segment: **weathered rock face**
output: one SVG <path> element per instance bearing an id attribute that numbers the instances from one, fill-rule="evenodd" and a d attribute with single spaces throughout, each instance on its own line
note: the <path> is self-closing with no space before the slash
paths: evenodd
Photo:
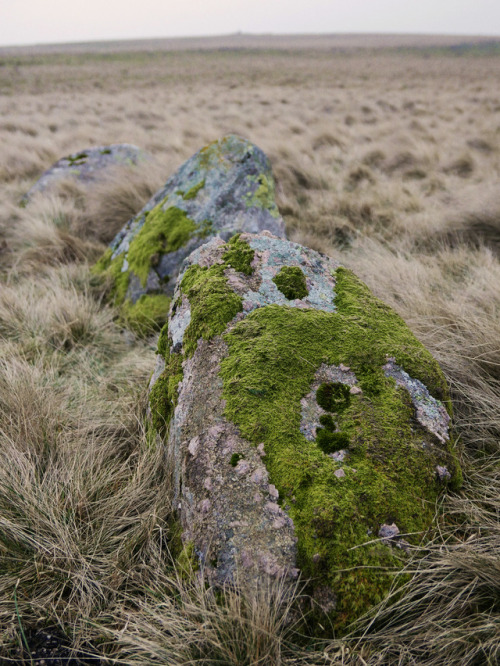
<path id="1" fill-rule="evenodd" d="M 52 187 L 63 179 L 70 177 L 75 179 L 82 183 L 90 183 L 102 178 L 103 172 L 111 167 L 134 165 L 143 160 L 148 159 L 148 155 L 137 147 L 129 144 L 112 144 L 114 145 L 92 147 L 70 155 L 59 160 L 47 170 L 43 174 L 24 196 L 22 201 L 26 205 L 35 193 L 48 191 Z"/>
<path id="2" fill-rule="evenodd" d="M 114 298 L 117 304 L 125 303 L 125 310 L 147 310 L 152 295 L 165 299 L 172 296 L 181 264 L 192 251 L 217 234 L 225 240 L 240 231 L 256 233 L 267 229 L 279 237 L 284 237 L 284 224 L 274 200 L 274 182 L 268 159 L 258 147 L 240 137 L 229 135 L 206 146 L 184 163 L 136 216 L 132 218 L 112 242 L 109 250 L 99 263 L 97 269 L 108 273 L 115 281 Z"/>
<path id="3" fill-rule="evenodd" d="M 312 595 L 317 607 L 329 615 L 338 627 L 352 620 L 385 595 L 394 579 L 383 570 L 403 565 L 411 544 L 417 544 L 431 524 L 437 498 L 446 483 L 458 484 L 460 472 L 451 450 L 448 388 L 438 365 L 397 314 L 375 297 L 352 273 L 324 255 L 265 233 L 238 235 L 226 242 L 217 237 L 193 252 L 185 262 L 177 284 L 169 319 L 159 337 L 157 366 L 151 381 L 150 403 L 152 424 L 164 441 L 174 466 L 176 501 L 183 545 L 181 556 L 190 555 L 219 583 L 233 580 L 254 583 L 267 575 L 297 576 L 298 571 L 312 580 Z"/>

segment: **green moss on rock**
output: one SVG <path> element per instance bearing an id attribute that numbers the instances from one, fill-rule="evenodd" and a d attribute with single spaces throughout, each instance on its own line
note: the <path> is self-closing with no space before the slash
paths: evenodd
<path id="1" fill-rule="evenodd" d="M 333 431 L 329 428 L 319 428 L 317 431 L 317 443 L 319 447 L 324 453 L 329 454 L 349 447 L 350 439 L 346 433 Z"/>
<path id="2" fill-rule="evenodd" d="M 111 299 L 116 306 L 120 306 L 120 322 L 139 335 L 146 336 L 160 329 L 167 319 L 171 299 L 163 294 L 143 294 L 134 304 L 126 298 L 131 273 L 122 270 L 125 258 L 123 254 L 112 260 L 112 249 L 108 249 L 92 269 L 93 273 L 111 281 Z"/>
<path id="3" fill-rule="evenodd" d="M 180 287 L 189 300 L 191 312 L 191 321 L 184 334 L 183 343 L 184 354 L 188 357 L 193 354 L 200 338 L 208 340 L 224 332 L 228 323 L 242 310 L 243 305 L 242 298 L 235 293 L 228 284 L 224 272 L 229 266 L 250 276 L 253 271 L 251 264 L 254 256 L 254 250 L 236 234 L 226 244 L 226 250 L 223 255 L 223 263 L 214 265 L 208 268 L 197 265 L 190 266 L 184 273 Z"/>
<path id="4" fill-rule="evenodd" d="M 223 333 L 228 323 L 236 314 L 242 310 L 242 298 L 234 293 L 227 283 L 227 279 L 224 275 L 225 265 L 215 265 L 209 268 L 195 265 L 187 269 L 181 283 L 181 290 L 189 299 L 191 310 L 191 318 L 190 323 L 185 332 L 183 342 L 184 353 L 188 356 L 192 356 L 197 346 L 197 341 L 201 338 L 208 340 L 219 334 Z"/>
<path id="5" fill-rule="evenodd" d="M 168 326 L 169 324 L 165 324 L 162 328 L 158 339 L 157 348 L 157 353 L 162 356 L 164 360 L 168 360 L 169 352 Z"/>
<path id="6" fill-rule="evenodd" d="M 273 217 L 279 217 L 279 212 L 275 200 L 275 185 L 273 179 L 268 177 L 264 174 L 259 174 L 257 177 L 249 177 L 250 182 L 257 182 L 258 186 L 254 192 L 249 193 L 247 200 L 247 207 L 256 206 L 268 210 Z"/>
<path id="7" fill-rule="evenodd" d="M 227 249 L 223 256 L 224 263 L 214 265 L 208 268 L 197 265 L 190 266 L 185 272 L 181 282 L 181 290 L 188 298 L 191 310 L 191 321 L 184 334 L 183 347 L 186 356 L 191 356 L 195 351 L 199 338 L 209 340 L 215 336 L 224 332 L 228 322 L 232 320 L 242 309 L 242 298 L 232 291 L 223 272 L 230 266 L 248 275 L 252 273 L 251 263 L 253 259 L 254 252 L 246 242 L 239 240 L 239 234 L 230 239 L 226 245 Z"/>
<path id="8" fill-rule="evenodd" d="M 228 249 L 223 256 L 223 260 L 237 271 L 244 273 L 246 275 L 252 275 L 253 272 L 252 263 L 254 256 L 254 250 L 244 241 L 240 240 L 240 234 L 237 234 L 228 241 L 227 245 Z"/>
<path id="9" fill-rule="evenodd" d="M 223 332 L 228 324 L 242 308 L 242 299 L 228 286 L 224 271 L 234 263 L 245 272 L 251 270 L 250 265 L 253 258 L 253 252 L 246 242 L 240 241 L 239 234 L 230 239 L 227 245 L 228 249 L 224 256 L 225 263 L 216 265 L 209 268 L 195 265 L 187 269 L 181 281 L 181 290 L 187 297 L 190 303 L 191 317 L 190 323 L 185 332 L 183 342 L 183 354 L 170 352 L 170 345 L 167 323 L 161 329 L 157 345 L 157 352 L 165 361 L 165 369 L 152 388 L 150 394 L 150 404 L 153 426 L 161 434 L 165 434 L 171 417 L 177 403 L 177 388 L 183 377 L 182 360 L 194 354 L 199 338 L 208 340 Z M 174 313 L 178 300 L 172 307 Z"/>
<path id="10" fill-rule="evenodd" d="M 195 555 L 193 542 L 183 543 L 182 538 L 182 529 L 180 521 L 174 513 L 168 521 L 168 537 L 169 551 L 172 558 L 176 563 L 175 573 L 181 576 L 181 578 L 187 580 L 192 578 L 193 573 L 199 569 L 199 563 Z"/>
<path id="11" fill-rule="evenodd" d="M 71 166 L 76 165 L 80 165 L 85 163 L 88 157 L 88 155 L 85 151 L 81 153 L 75 155 L 69 156 L 65 158 L 69 163 Z"/>
<path id="12" fill-rule="evenodd" d="M 163 254 L 174 252 L 185 245 L 194 236 L 205 237 L 211 233 L 211 224 L 205 220 L 202 224 L 197 224 L 187 216 L 185 212 L 175 207 L 169 207 L 163 210 L 166 200 L 145 214 L 145 220 L 142 227 L 132 240 L 127 253 L 122 253 L 113 259 L 109 248 L 92 269 L 93 273 L 111 280 L 111 298 L 114 304 L 120 307 L 120 316 L 122 323 L 140 335 L 146 335 L 160 328 L 166 321 L 171 299 L 164 294 L 158 293 L 149 293 L 141 295 L 135 303 L 127 298 L 131 275 L 136 275 L 144 289 L 146 285 L 150 271 L 160 260 Z"/>
<path id="13" fill-rule="evenodd" d="M 195 198 L 200 190 L 204 188 L 205 184 L 205 180 L 204 178 L 201 182 L 195 185 L 182 195 L 184 200 L 190 200 Z"/>
<path id="14" fill-rule="evenodd" d="M 139 279 L 145 288 L 150 268 L 159 262 L 161 255 L 175 251 L 184 246 L 188 241 L 199 229 L 198 225 L 188 217 L 185 212 L 173 206 L 163 209 L 166 202 L 164 201 L 147 213 L 144 224 L 139 232 L 131 241 L 127 256 L 129 268 Z"/>
<path id="15" fill-rule="evenodd" d="M 130 277 L 128 272 L 122 270 L 124 262 L 124 255 L 120 255 L 112 260 L 112 250 L 109 248 L 92 269 L 93 274 L 98 275 L 111 281 L 111 298 L 115 305 L 121 305 L 125 300 Z"/>
<path id="16" fill-rule="evenodd" d="M 164 351 L 163 355 L 165 359 L 165 369 L 153 386 L 150 392 L 149 399 L 151 414 L 151 420 L 154 428 L 162 437 L 167 432 L 168 426 L 178 400 L 178 387 L 183 378 L 182 359 L 182 355 L 177 353 L 170 354 L 167 344 L 163 349 Z M 166 324 L 163 330 L 167 329 Z"/>
<path id="17" fill-rule="evenodd" d="M 409 375 L 423 382 L 433 396 L 443 402 L 451 416 L 452 410 L 448 387 L 440 367 L 423 345 L 418 341 L 399 315 L 387 305 L 373 295 L 365 284 L 351 271 L 345 268 L 339 268 L 336 272 L 337 286 L 335 302 L 340 312 L 352 319 L 353 323 L 358 322 L 358 326 L 353 326 L 353 334 L 361 345 L 357 351 L 354 347 L 346 364 L 351 365 L 355 373 L 360 373 L 368 390 L 382 383 L 382 371 L 377 369 L 385 362 L 385 355 L 396 357 L 398 362 Z M 378 342 L 373 349 L 365 341 L 375 337 Z"/>
<path id="18" fill-rule="evenodd" d="M 126 301 L 121 308 L 121 319 L 125 325 L 139 335 L 144 337 L 158 331 L 166 321 L 169 312 L 170 298 L 163 294 L 145 294 L 140 297 L 136 303 Z"/>
<path id="19" fill-rule="evenodd" d="M 230 462 L 231 466 L 236 467 L 239 461 L 244 458 L 244 455 L 240 453 L 233 453 L 231 457 Z"/>
<path id="20" fill-rule="evenodd" d="M 328 412 L 336 412 L 343 411 L 350 403 L 350 388 L 348 385 L 337 382 L 327 382 L 320 385 L 316 393 L 316 399 L 319 405 Z"/>
<path id="21" fill-rule="evenodd" d="M 272 280 L 288 300 L 301 299 L 308 295 L 308 291 L 305 276 L 300 267 L 294 266 L 283 266 Z"/>
<path id="22" fill-rule="evenodd" d="M 257 445 L 264 442 L 266 456 L 264 460 L 273 483 L 288 506 L 298 538 L 299 565 L 305 576 L 313 578 L 315 586 L 332 588 L 338 600 L 333 620 L 337 628 L 343 627 L 384 597 L 394 579 L 388 570 L 401 567 L 402 551 L 382 542 L 373 542 L 369 535 L 377 535 L 382 524 L 395 522 L 410 541 L 417 541 L 432 523 L 434 507 L 441 488 L 435 474 L 436 457 L 421 445 L 424 437 L 433 437 L 414 423 L 414 409 L 409 395 L 383 374 L 382 368 L 387 356 L 395 357 L 404 370 L 427 385 L 433 395 L 448 400 L 447 385 L 437 363 L 396 313 L 372 296 L 368 289 L 347 269 L 336 271 L 336 313 L 271 305 L 253 311 L 223 336 L 230 352 L 221 365 L 226 417 L 236 424 L 242 435 Z M 364 392 L 347 397 L 343 389 L 326 391 L 324 397 L 335 416 L 325 423 L 316 441 L 308 441 L 301 432 L 301 401 L 309 392 L 317 369 L 323 364 L 351 366 Z M 328 452 L 349 447 L 349 464 L 338 464 Z"/>

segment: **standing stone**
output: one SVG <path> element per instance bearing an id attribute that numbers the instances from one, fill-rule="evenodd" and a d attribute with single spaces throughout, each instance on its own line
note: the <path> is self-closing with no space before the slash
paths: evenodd
<path id="1" fill-rule="evenodd" d="M 43 174 L 24 196 L 22 200 L 22 204 L 27 204 L 34 194 L 48 191 L 64 179 L 72 178 L 83 184 L 89 184 L 102 178 L 105 171 L 115 166 L 131 166 L 150 158 L 147 154 L 137 147 L 130 144 L 112 144 L 114 145 L 92 147 L 72 154 L 59 160 L 47 170 Z"/>
<path id="2" fill-rule="evenodd" d="M 113 296 L 115 304 L 121 305 L 131 321 L 134 313 L 141 312 L 147 317 L 151 306 L 155 309 L 163 307 L 164 322 L 169 308 L 163 304 L 173 295 L 176 279 L 183 261 L 193 250 L 217 235 L 226 240 L 238 232 L 258 233 L 266 229 L 280 237 L 285 236 L 284 225 L 275 201 L 275 188 L 269 160 L 259 148 L 245 139 L 231 134 L 206 146 L 184 163 L 136 216 L 129 221 L 110 244 L 110 248 L 97 265 L 96 270 L 107 274 L 113 281 Z"/>
<path id="3" fill-rule="evenodd" d="M 460 471 L 454 457 L 450 431 L 450 403 L 447 385 L 439 366 L 398 315 L 375 297 L 350 271 L 324 255 L 264 232 L 259 235 L 240 233 L 226 242 L 218 237 L 194 251 L 185 262 L 178 280 L 168 320 L 159 337 L 157 365 L 150 384 L 150 415 L 153 426 L 165 445 L 173 467 L 178 530 L 183 536 L 176 555 L 181 561 L 188 557 L 216 583 L 257 584 L 269 576 L 295 577 L 300 571 L 310 584 L 312 602 L 317 612 L 326 613 L 339 629 L 385 596 L 395 578 L 387 571 L 403 567 L 411 547 L 418 544 L 432 524 L 437 500 L 446 484 L 459 485 Z"/>

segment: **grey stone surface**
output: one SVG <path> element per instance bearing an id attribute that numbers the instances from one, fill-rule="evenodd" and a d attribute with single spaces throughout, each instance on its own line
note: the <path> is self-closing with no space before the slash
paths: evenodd
<path id="1" fill-rule="evenodd" d="M 266 229 L 278 237 L 285 237 L 285 228 L 274 198 L 274 183 L 270 163 L 263 151 L 247 140 L 234 135 L 229 135 L 203 148 L 185 162 L 134 218 L 129 221 L 111 243 L 112 261 L 124 255 L 125 259 L 121 271 L 131 271 L 127 261 L 129 249 L 147 222 L 148 213 L 154 209 L 156 213 L 168 213 L 169 209 L 177 209 L 184 212 L 195 228 L 187 242 L 174 251 L 152 252 L 148 284 L 138 285 L 137 281 L 130 280 L 126 298 L 134 303 L 144 294 L 151 293 L 147 285 L 160 283 L 160 290 L 170 297 L 173 293 L 176 279 L 183 261 L 195 249 L 217 235 L 226 240 L 238 232 L 258 233 Z"/>
<path id="2" fill-rule="evenodd" d="M 337 603 L 337 581 L 328 549 L 344 538 L 346 563 L 355 543 L 361 548 L 368 535 L 379 534 L 380 542 L 365 551 L 369 566 L 381 566 L 395 549 L 406 552 L 409 544 L 401 538 L 391 515 L 402 516 L 397 501 L 404 507 L 415 501 L 414 492 L 400 476 L 409 451 L 417 458 L 408 474 L 429 478 L 429 501 L 439 493 L 440 465 L 451 460 L 447 447 L 438 446 L 448 440 L 448 424 L 441 403 L 432 397 L 421 380 L 415 380 L 384 353 L 358 359 L 354 349 L 351 362 L 342 357 L 342 345 L 354 330 L 369 328 L 360 307 L 352 317 L 343 304 L 337 305 L 339 264 L 330 257 L 264 232 L 258 235 L 241 233 L 238 242 L 253 250 L 250 275 L 234 268 L 227 258 L 230 246 L 217 236 L 194 250 L 184 262 L 177 282 L 168 323 L 167 358 L 175 354 L 184 374 L 176 389 L 176 403 L 167 428 L 161 435 L 173 470 L 176 507 L 184 546 L 190 546 L 194 557 L 209 578 L 219 584 L 242 582 L 257 584 L 269 576 L 296 577 L 300 561 L 323 580 L 314 587 L 313 600 L 325 612 L 333 612 Z M 305 486 L 336 493 L 330 507 L 317 505 L 307 522 L 300 513 L 293 490 L 283 493 L 278 481 L 268 471 L 269 457 L 277 455 L 273 438 L 258 443 L 247 440 L 227 414 L 221 370 L 231 353 L 226 334 L 247 331 L 249 349 L 265 324 L 256 317 L 261 311 L 294 313 L 294 327 L 303 319 L 305 340 L 315 336 L 317 330 L 307 324 L 313 311 L 332 328 L 322 351 L 311 362 L 302 358 L 309 377 L 300 397 L 284 407 L 289 415 L 298 449 L 312 453 L 302 459 L 311 476 Z M 223 267 L 218 277 L 241 301 L 241 307 L 222 333 L 198 339 L 194 351 L 186 351 L 187 332 L 199 314 L 181 280 L 188 273 L 209 278 L 210 268 Z M 349 386 L 346 414 L 327 412 L 318 404 L 317 393 L 321 383 Z M 273 281 L 284 267 L 302 270 L 308 292 L 300 298 L 287 299 Z M 330 452 L 321 450 L 318 435 L 321 416 L 331 417 L 335 427 L 333 434 L 347 433 L 347 446 Z M 381 391 L 385 392 L 397 412 L 392 426 L 372 422 L 380 412 Z M 389 509 L 380 509 L 378 494 L 388 483 L 395 498 Z M 160 355 L 150 388 L 160 387 L 166 361 Z M 310 541 L 303 548 L 300 560 L 299 534 L 310 530 L 314 550 L 305 557 Z M 349 507 L 341 509 L 350 517 L 348 526 L 335 524 L 345 495 Z M 376 374 L 384 386 L 379 389 L 363 382 L 363 373 Z M 424 451 L 418 446 L 423 428 L 435 442 Z M 346 331 L 332 344 L 335 327 L 340 320 Z M 275 364 L 278 347 L 270 339 L 268 354 Z M 263 410 L 278 409 L 267 396 L 262 398 Z M 251 384 L 244 390 L 260 397 L 259 384 Z M 305 489 L 298 484 L 296 492 L 304 504 Z M 245 385 L 244 369 L 233 381 Z M 333 355 L 341 358 L 337 363 L 324 362 Z M 389 309 L 376 304 L 383 318 Z M 413 531 L 397 518 L 403 530 Z M 254 329 L 237 328 L 248 322 Z M 299 533 L 294 516 L 302 521 Z M 286 472 L 280 481 L 286 489 Z M 435 364 L 430 356 L 422 363 Z M 291 348 L 284 356 L 296 354 Z M 417 340 L 414 348 L 421 354 Z"/>
<path id="3" fill-rule="evenodd" d="M 203 565 L 205 574 L 217 584 L 237 582 L 256 584 L 265 576 L 296 576 L 296 540 L 291 519 L 278 503 L 279 493 L 270 482 L 268 473 L 259 451 L 239 434 L 238 429 L 223 416 L 222 382 L 218 376 L 220 361 L 227 351 L 222 338 L 218 337 L 209 343 L 201 341 L 193 357 L 184 363 L 184 378 L 180 386 L 178 403 L 170 429 L 167 446 L 174 461 L 176 495 L 174 499 L 182 528 L 183 544 L 193 544 L 195 559 Z M 233 456 L 240 457 L 236 465 Z"/>
<path id="4" fill-rule="evenodd" d="M 22 202 L 27 204 L 34 194 L 48 191 L 61 180 L 72 177 L 80 183 L 89 184 L 103 177 L 104 172 L 112 167 L 133 165 L 150 158 L 147 154 L 136 146 L 129 144 L 113 144 L 111 145 L 90 147 L 62 158 L 48 169 L 42 175 L 23 197 Z"/>

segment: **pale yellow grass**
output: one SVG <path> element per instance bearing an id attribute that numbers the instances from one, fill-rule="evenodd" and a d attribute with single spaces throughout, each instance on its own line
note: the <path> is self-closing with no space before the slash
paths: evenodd
<path id="1" fill-rule="evenodd" d="M 106 46 L 104 55 L 79 55 L 77 47 L 52 55 L 17 56 L 0 61 L 0 102 L 0 254 L 2 283 L 0 295 L 0 652 L 11 658 L 28 657 L 22 633 L 55 624 L 75 647 L 91 640 L 89 650 L 125 663 L 310 664 L 495 664 L 499 658 L 500 620 L 499 446 L 500 428 L 500 198 L 500 71 L 498 57 L 457 57 L 425 51 L 391 53 L 385 41 L 381 51 L 331 51 L 327 37 L 318 43 L 286 41 L 274 51 L 162 51 L 127 53 Z M 225 599 L 172 571 L 168 553 L 170 505 L 168 467 L 143 428 L 146 383 L 154 365 L 154 339 L 140 341 L 118 327 L 114 311 L 102 303 L 104 286 L 96 283 L 88 268 L 116 232 L 183 161 L 206 142 L 234 131 L 254 141 L 270 155 L 277 181 L 277 199 L 291 238 L 339 258 L 400 313 L 439 360 L 452 386 L 458 444 L 466 478 L 463 493 L 443 500 L 436 538 L 407 565 L 414 574 L 402 595 L 396 595 L 342 639 L 312 645 L 296 631 L 307 631 L 307 602 L 273 589 L 266 600 L 244 599 L 231 591 Z M 17 203 L 36 177 L 56 159 L 89 146 L 119 142 L 134 143 L 152 153 L 154 160 L 113 174 L 90 190 L 70 181 L 21 210 Z"/>

